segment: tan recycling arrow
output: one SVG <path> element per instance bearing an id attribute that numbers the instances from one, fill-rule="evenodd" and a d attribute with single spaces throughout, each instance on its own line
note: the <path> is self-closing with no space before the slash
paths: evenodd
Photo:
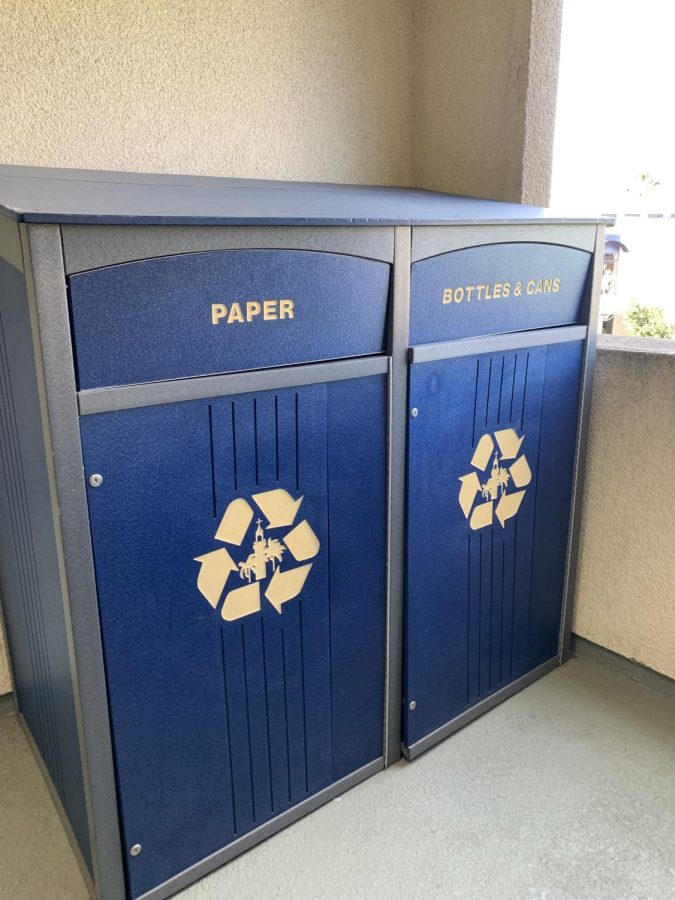
<path id="1" fill-rule="evenodd" d="M 267 518 L 270 528 L 274 528 L 292 525 L 303 499 L 302 495 L 297 501 L 284 489 L 275 489 L 270 491 L 252 495 L 255 502 Z"/>
<path id="2" fill-rule="evenodd" d="M 224 547 L 193 559 L 202 565 L 197 580 L 198 589 L 215 610 L 220 599 L 230 572 L 237 571 L 238 568 Z"/>
<path id="3" fill-rule="evenodd" d="M 516 457 L 524 439 L 524 435 L 519 437 L 514 428 L 499 430 L 494 433 L 501 452 L 502 459 L 510 459 Z"/>
<path id="4" fill-rule="evenodd" d="M 496 507 L 495 514 L 503 528 L 506 520 L 515 516 L 525 495 L 525 490 L 502 495 Z"/>
<path id="5" fill-rule="evenodd" d="M 282 605 L 298 596 L 302 589 L 313 564 L 311 563 L 286 571 L 276 570 L 265 592 L 265 597 L 280 614 Z"/>
<path id="6" fill-rule="evenodd" d="M 243 539 L 254 515 L 253 510 L 247 501 L 242 498 L 238 498 L 229 503 L 215 535 L 217 540 L 239 546 Z"/>
<path id="7" fill-rule="evenodd" d="M 489 501 L 489 502 L 481 504 L 475 507 L 471 516 L 470 522 L 470 526 L 474 531 L 492 524 L 493 510 L 493 501 Z"/>
<path id="8" fill-rule="evenodd" d="M 489 434 L 485 434 L 481 438 L 478 443 L 471 461 L 473 466 L 484 471 L 489 461 L 494 448 L 494 442 Z"/>
<path id="9" fill-rule="evenodd" d="M 223 619 L 227 621 L 232 621 L 259 611 L 261 607 L 260 592 L 260 586 L 258 582 L 254 582 L 233 590 L 228 593 L 221 613 Z"/>
<path id="10" fill-rule="evenodd" d="M 532 474 L 530 467 L 525 455 L 522 455 L 512 464 L 509 470 L 515 486 L 521 488 L 525 487 L 531 482 Z"/>
<path id="11" fill-rule="evenodd" d="M 290 551 L 296 561 L 304 561 L 312 558 L 316 556 L 320 548 L 320 542 L 306 519 L 304 520 L 284 537 L 283 541 Z"/>
<path id="12" fill-rule="evenodd" d="M 480 489 L 480 482 L 476 473 L 474 472 L 459 478 L 461 485 L 459 496 L 459 503 L 466 518 L 468 518 L 476 495 Z"/>

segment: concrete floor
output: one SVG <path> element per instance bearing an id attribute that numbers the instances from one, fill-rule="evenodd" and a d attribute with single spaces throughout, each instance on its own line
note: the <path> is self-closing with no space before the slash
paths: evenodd
<path id="1" fill-rule="evenodd" d="M 400 763 L 339 798 L 178 895 L 182 900 L 290 898 L 461 898 L 465 900 L 653 900 L 675 899 L 675 698 L 665 696 L 585 658 L 575 658 L 411 764 Z M 0 898 L 27 900 L 79 900 L 87 895 L 35 763 L 13 715 L 0 716 Z"/>

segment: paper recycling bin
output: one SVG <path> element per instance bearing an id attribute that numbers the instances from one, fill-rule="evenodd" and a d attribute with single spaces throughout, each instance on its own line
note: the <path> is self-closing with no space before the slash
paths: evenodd
<path id="1" fill-rule="evenodd" d="M 365 778 L 429 740 L 559 658 L 559 631 L 572 495 L 579 487 L 588 390 L 584 390 L 578 427 L 580 381 L 589 381 L 597 287 L 590 288 L 590 262 L 602 229 L 594 219 L 569 223 L 543 210 L 408 190 L 0 167 L 0 587 L 17 707 L 94 894 L 102 900 L 166 897 Z"/>
<path id="2" fill-rule="evenodd" d="M 407 512 L 404 748 L 410 759 L 559 662 L 560 656 L 581 392 L 590 304 L 593 245 L 582 239 L 580 248 L 573 229 L 559 231 L 553 243 L 544 227 L 527 240 L 512 240 L 509 225 L 483 238 L 480 228 L 464 235 L 433 236 L 434 246 L 429 249 L 429 231 L 421 228 L 411 272 Z"/>

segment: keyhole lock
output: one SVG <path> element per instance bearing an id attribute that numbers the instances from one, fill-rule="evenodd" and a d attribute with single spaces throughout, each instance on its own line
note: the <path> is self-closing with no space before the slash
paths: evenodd
<path id="1" fill-rule="evenodd" d="M 410 412 L 411 416 L 414 418 L 418 416 L 419 412 L 418 408 L 417 407 L 413 407 Z"/>
<path id="2" fill-rule="evenodd" d="M 142 847 L 140 844 L 135 844 L 129 849 L 130 856 L 135 857 L 139 855 L 141 853 Z"/>
<path id="3" fill-rule="evenodd" d="M 91 487 L 98 488 L 103 482 L 103 476 L 97 473 L 90 475 L 88 480 Z"/>

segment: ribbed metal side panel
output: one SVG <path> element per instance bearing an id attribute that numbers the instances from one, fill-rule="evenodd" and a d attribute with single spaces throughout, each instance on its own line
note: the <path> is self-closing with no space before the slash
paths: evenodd
<path id="1" fill-rule="evenodd" d="M 28 656 L 24 663 L 30 667 L 30 696 L 22 697 L 36 742 L 49 770 L 59 795 L 63 798 L 63 777 L 53 700 L 50 688 L 52 674 L 46 643 L 44 620 L 42 614 L 31 523 L 28 508 L 24 468 L 18 433 L 14 397 L 7 356 L 7 344 L 2 314 L 0 311 L 0 458 L 5 490 L 6 518 L 20 599 L 20 606 Z"/>
<path id="2" fill-rule="evenodd" d="M 0 586 L 18 703 L 88 862 L 90 854 L 69 654 L 56 549 L 29 317 L 23 275 L 0 260 Z"/>

